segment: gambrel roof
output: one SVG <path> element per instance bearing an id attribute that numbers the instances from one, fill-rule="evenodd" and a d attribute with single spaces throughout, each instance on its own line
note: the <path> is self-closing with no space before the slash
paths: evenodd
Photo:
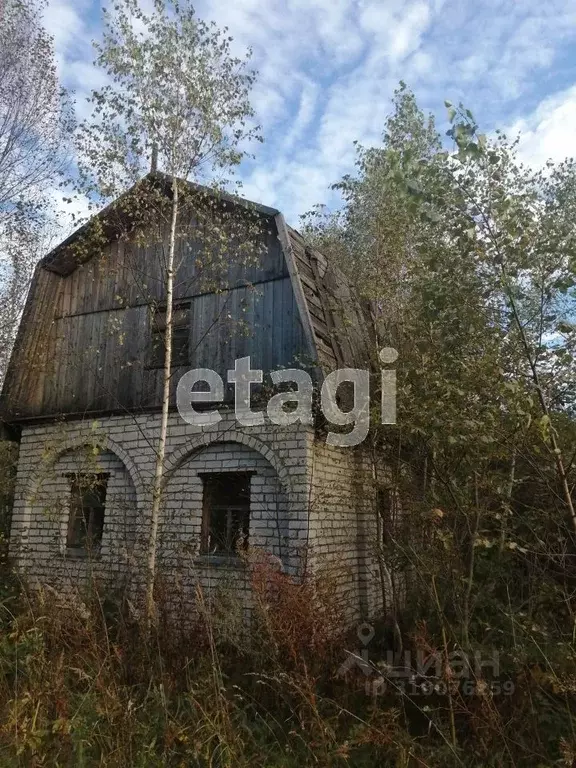
<path id="1" fill-rule="evenodd" d="M 371 325 L 367 316 L 367 308 L 361 309 L 360 303 L 353 295 L 348 279 L 318 251 L 308 245 L 300 233 L 286 224 L 283 214 L 276 209 L 197 184 L 186 182 L 189 187 L 205 195 L 215 195 L 229 203 L 245 207 L 262 215 L 274 219 L 298 303 L 305 332 L 321 366 L 329 370 L 338 367 L 365 367 L 370 355 Z M 50 252 L 41 262 L 43 268 L 65 276 L 78 266 L 68 248 L 80 235 L 84 228 L 80 228 Z M 149 174 L 143 181 L 155 179 L 166 185 L 169 192 L 170 178 L 156 171 Z M 112 204 L 97 215 L 105 220 Z"/>
<path id="2" fill-rule="evenodd" d="M 314 343 L 318 361 L 324 370 L 347 367 L 368 367 L 372 337 L 370 323 L 353 292 L 346 276 L 317 250 L 308 245 L 300 233 L 286 225 L 282 214 L 277 214 L 277 224 L 279 235 L 287 262 L 293 265 L 293 288 L 300 291 L 303 299 L 302 305 L 303 321 L 307 323 Z"/>
<path id="3" fill-rule="evenodd" d="M 256 213 L 266 221 L 266 228 L 276 240 L 272 246 L 274 263 L 279 264 L 287 286 L 293 296 L 282 299 L 279 312 L 288 300 L 288 316 L 282 320 L 276 313 L 274 322 L 290 323 L 292 315 L 297 316 L 308 351 L 307 355 L 323 373 L 339 367 L 367 368 L 370 364 L 370 354 L 375 344 L 369 310 L 356 299 L 347 278 L 319 252 L 306 243 L 301 234 L 287 225 L 283 216 L 278 210 L 190 183 L 191 190 L 233 206 L 244 207 Z M 37 329 L 46 328 L 67 314 L 55 314 L 54 307 L 61 298 L 63 281 L 68 284 L 67 292 L 78 290 L 73 287 L 80 284 L 84 297 L 78 306 L 79 314 L 87 315 L 91 312 L 103 312 L 109 308 L 101 305 L 89 307 L 85 298 L 90 292 L 80 277 L 75 283 L 75 272 L 88 269 L 95 254 L 79 251 L 72 247 L 86 229 L 86 225 L 74 233 L 42 259 L 36 271 L 4 387 L 3 410 L 6 418 L 22 416 L 29 410 L 39 416 L 46 405 L 46 396 L 39 395 L 36 411 L 21 405 L 31 395 L 23 395 L 24 391 L 32 391 L 31 385 L 23 380 L 35 377 L 33 372 L 26 370 L 44 344 Z M 102 223 L 104 235 L 112 244 L 117 238 L 117 226 L 110 222 L 118 219 L 117 201 L 96 215 Z M 171 182 L 168 176 L 154 172 L 141 181 L 159 185 L 166 194 L 170 194 Z M 47 354 L 58 355 L 58 346 Z M 135 186 L 125 194 L 135 194 Z"/>

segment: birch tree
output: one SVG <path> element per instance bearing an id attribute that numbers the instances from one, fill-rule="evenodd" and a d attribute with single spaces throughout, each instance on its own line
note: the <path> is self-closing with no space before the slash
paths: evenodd
<path id="1" fill-rule="evenodd" d="M 576 534 L 576 512 L 566 460 L 554 423 L 554 410 L 561 410 L 566 401 L 557 397 L 561 385 L 573 392 L 575 382 L 572 352 L 576 330 L 572 321 L 576 297 L 576 239 L 573 231 L 575 196 L 576 165 L 572 159 L 557 164 L 549 163 L 546 169 L 535 171 L 522 167 L 516 156 L 516 142 L 509 143 L 505 136 L 498 135 L 495 141 L 489 141 L 479 130 L 472 113 L 461 105 L 457 108 L 446 102 L 452 127 L 447 134 L 454 139 L 459 166 L 453 175 L 454 185 L 461 196 L 461 213 L 470 223 L 469 235 L 476 247 L 484 272 L 492 277 L 494 294 L 503 306 L 506 329 L 516 347 L 521 367 L 518 373 L 529 381 L 536 400 L 543 440 L 555 465 L 574 537 Z M 557 377 L 563 379 L 559 387 Z"/>
<path id="2" fill-rule="evenodd" d="M 189 3 L 156 0 L 150 12 L 145 11 L 136 0 L 122 0 L 114 4 L 112 12 L 104 11 L 104 32 L 102 42 L 96 45 L 96 64 L 108 78 L 108 84 L 91 95 L 92 117 L 80 126 L 77 137 L 79 152 L 79 186 L 88 193 L 94 208 L 114 199 L 141 179 L 150 169 L 159 171 L 169 183 L 170 191 L 168 205 L 163 205 L 153 183 L 139 189 L 149 197 L 144 204 L 138 195 L 137 207 L 152 205 L 165 216 L 166 245 L 162 263 L 166 303 L 161 424 L 157 442 L 149 537 L 147 551 L 146 611 L 149 623 L 153 620 L 158 528 L 162 504 L 171 376 L 174 283 L 177 266 L 175 262 L 182 212 L 189 189 L 185 180 L 210 181 L 218 188 L 243 158 L 251 141 L 260 138 L 248 96 L 255 76 L 248 66 L 249 53 L 243 60 L 232 55 L 228 32 L 200 20 Z"/>
<path id="3" fill-rule="evenodd" d="M 3 308 L 0 317 L 0 382 L 3 377 L 35 262 L 47 241 L 47 225 L 52 226 L 52 200 L 48 190 L 56 188 L 67 168 L 70 131 L 74 122 L 68 96 L 60 86 L 55 66 L 52 40 L 40 23 L 42 4 L 33 0 L 5 0 L 0 6 L 0 302 Z"/>
<path id="4" fill-rule="evenodd" d="M 405 568 L 415 579 L 409 594 L 420 617 L 432 605 L 431 621 L 439 622 L 433 578 L 453 615 L 458 614 L 458 640 L 469 648 L 479 614 L 490 619 L 526 598 L 518 586 L 528 573 L 530 595 L 559 592 L 554 573 L 570 579 L 575 526 L 574 503 L 575 466 L 574 437 L 576 258 L 574 229 L 576 166 L 572 159 L 537 170 L 520 164 L 516 141 L 499 134 L 483 137 L 469 109 L 447 105 L 450 127 L 447 142 L 418 107 L 413 94 L 402 84 L 395 96 L 393 111 L 386 124 L 381 147 L 358 148 L 357 173 L 340 181 L 346 205 L 336 216 L 314 215 L 308 218 L 308 232 L 325 252 L 333 253 L 373 306 L 382 345 L 393 345 L 399 352 L 397 368 L 398 427 L 375 430 L 373 451 L 379 460 L 384 455 L 402 499 L 404 531 L 395 534 L 382 549 L 394 572 Z M 527 553 L 538 553 L 532 563 Z"/>

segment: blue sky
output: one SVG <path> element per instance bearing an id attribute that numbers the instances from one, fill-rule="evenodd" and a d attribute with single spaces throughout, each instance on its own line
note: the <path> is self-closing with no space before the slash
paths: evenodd
<path id="1" fill-rule="evenodd" d="M 440 129 L 446 129 L 444 99 L 461 100 L 472 110 L 486 132 L 498 127 L 522 134 L 521 153 L 526 161 L 538 165 L 550 157 L 557 160 L 576 152 L 576 0 L 272 0 L 201 0 L 195 4 L 200 17 L 229 27 L 238 53 L 250 46 L 253 50 L 253 64 L 260 74 L 252 98 L 266 141 L 256 148 L 257 160 L 242 170 L 245 197 L 280 208 L 297 227 L 299 215 L 318 203 L 338 204 L 329 186 L 354 167 L 354 139 L 366 144 L 377 144 L 390 106 L 390 96 L 401 78 L 415 91 L 422 107 L 436 113 Z M 45 14 L 45 24 L 54 38 L 62 83 L 74 90 L 80 114 L 88 90 L 99 85 L 100 76 L 92 66 L 91 40 L 99 35 L 100 3 L 89 0 L 51 0 Z"/>

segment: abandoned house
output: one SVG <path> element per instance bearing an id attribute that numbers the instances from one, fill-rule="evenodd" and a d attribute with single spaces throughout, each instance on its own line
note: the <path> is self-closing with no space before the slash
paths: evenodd
<path id="1" fill-rule="evenodd" d="M 205 427 L 187 423 L 175 407 L 176 382 L 191 368 L 212 368 L 224 378 L 238 358 L 250 356 L 252 368 L 264 371 L 263 393 L 271 370 L 306 367 L 317 386 L 328 371 L 341 367 L 366 368 L 374 343 L 366 320 L 340 272 L 288 225 L 279 211 L 189 185 L 192 202 L 188 209 L 185 232 L 178 240 L 174 300 L 172 383 L 157 561 L 160 578 L 190 592 L 198 582 L 209 592 L 226 582 L 238 591 L 248 589 L 246 569 L 238 555 L 238 541 L 271 554 L 286 572 L 298 575 L 305 565 L 338 566 L 342 596 L 354 617 L 376 612 L 382 596 L 375 550 L 374 481 L 367 444 L 343 448 L 327 445 L 321 420 L 308 424 L 238 426 L 227 388 L 219 422 Z M 51 252 L 37 266 L 2 395 L 2 420 L 19 435 L 20 446 L 10 545 L 15 566 L 31 583 L 48 584 L 60 590 L 79 587 L 94 579 L 110 588 L 142 583 L 161 406 L 166 297 L 162 271 L 162 245 L 139 236 L 152 222 L 153 213 L 127 224 L 128 214 L 107 217 L 101 213 L 97 248 L 78 247 L 87 230 L 80 230 Z M 228 238 L 214 237 L 209 224 L 218 213 L 237 228 Z M 238 229 L 244 217 L 251 220 L 252 253 L 245 258 Z M 158 173 L 146 178 L 168 198 L 170 187 Z M 212 212 L 200 222 L 195 213 L 201 207 Z M 207 252 L 216 268 L 207 280 Z M 215 241 L 224 245 L 215 257 Z"/>

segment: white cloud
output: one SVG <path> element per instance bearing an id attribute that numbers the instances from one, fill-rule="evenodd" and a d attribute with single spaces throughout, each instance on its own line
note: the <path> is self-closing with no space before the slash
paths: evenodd
<path id="1" fill-rule="evenodd" d="M 559 57 L 576 38 L 576 5 L 565 0 L 525 0 L 515 3 L 508 0 L 353 0 L 196 0 L 198 16 L 230 28 L 235 53 L 242 56 L 248 46 L 254 50 L 252 63 L 260 75 L 252 97 L 267 142 L 257 150 L 257 161 L 244 171 L 244 192 L 255 199 L 284 210 L 292 221 L 315 203 L 334 199 L 328 186 L 354 167 L 354 139 L 369 145 L 378 142 L 390 107 L 390 96 L 399 79 L 406 79 L 425 106 L 431 106 L 443 115 L 443 98 L 461 99 L 477 114 L 486 129 L 510 123 L 510 114 L 525 114 L 527 104 L 543 103 L 515 126 L 524 130 L 522 151 L 533 160 L 570 152 L 576 117 L 576 94 L 569 76 L 557 65 Z M 66 84 L 76 89 L 79 106 L 90 89 L 100 84 L 91 66 L 91 37 L 98 37 L 97 18 L 100 11 L 97 0 L 51 0 L 45 20 L 55 40 L 61 72 Z M 558 95 L 543 102 L 551 81 Z"/>
<path id="2" fill-rule="evenodd" d="M 371 54 L 372 61 L 378 62 L 385 59 L 392 63 L 400 61 L 419 47 L 422 35 L 430 22 L 431 14 L 428 2 L 419 1 L 412 3 L 393 4 L 384 5 L 378 2 L 364 2 L 361 14 L 361 21 L 363 28 L 367 34 L 372 36 L 376 42 Z"/>
<path id="3" fill-rule="evenodd" d="M 563 91 L 543 100 L 531 114 L 517 121 L 506 130 L 507 134 L 512 137 L 520 133 L 519 155 L 525 163 L 535 166 L 542 166 L 550 159 L 557 162 L 576 155 L 575 137 L 576 133 L 576 85 Z"/>
<path id="4" fill-rule="evenodd" d="M 85 46 L 89 39 L 84 20 L 88 8 L 91 4 L 81 0 L 75 3 L 64 0 L 52 0 L 44 11 L 43 18 L 44 24 L 48 32 L 54 39 L 57 61 L 61 77 L 66 80 L 66 68 L 71 56 L 75 56 L 78 50 Z"/>

